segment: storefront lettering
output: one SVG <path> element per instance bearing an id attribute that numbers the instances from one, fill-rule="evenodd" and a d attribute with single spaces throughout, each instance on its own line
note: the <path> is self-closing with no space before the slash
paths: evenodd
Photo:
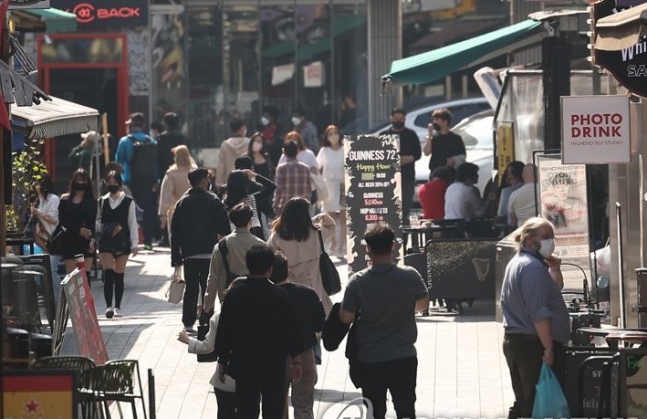
<path id="1" fill-rule="evenodd" d="M 594 114 L 571 114 L 571 139 L 582 138 L 617 137 L 622 137 L 621 129 L 622 127 L 623 117 L 617 113 L 609 114 L 603 114 L 598 113 Z"/>
<path id="2" fill-rule="evenodd" d="M 628 65 L 627 68 L 628 77 L 643 77 L 647 76 L 647 66 L 645 65 Z"/>
<path id="3" fill-rule="evenodd" d="M 99 9 L 97 11 L 97 16 L 99 19 L 114 18 L 123 18 L 140 17 L 140 8 L 122 7 L 123 8 Z"/>
<path id="4" fill-rule="evenodd" d="M 120 19 L 135 18 L 141 18 L 141 9 L 138 7 L 103 8 L 96 9 L 92 4 L 86 3 L 80 3 L 73 8 L 72 12 L 77 15 L 77 22 L 86 24 L 98 19 L 109 19 L 116 18 Z"/>

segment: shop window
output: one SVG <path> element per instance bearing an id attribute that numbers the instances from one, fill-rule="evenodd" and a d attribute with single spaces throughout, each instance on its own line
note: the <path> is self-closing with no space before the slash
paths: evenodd
<path id="1" fill-rule="evenodd" d="M 123 59 L 123 38 L 100 38 L 98 39 L 51 39 L 51 43 L 43 43 L 41 48 L 42 62 L 50 64 L 57 63 L 121 63 Z"/>

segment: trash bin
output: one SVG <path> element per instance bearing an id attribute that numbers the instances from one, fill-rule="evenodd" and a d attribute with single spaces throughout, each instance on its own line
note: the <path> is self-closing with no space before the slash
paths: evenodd
<path id="1" fill-rule="evenodd" d="M 30 335 L 31 345 L 31 350 L 34 354 L 35 358 L 38 359 L 49 356 L 52 356 L 52 336 L 44 334 L 33 333 Z"/>
<path id="2" fill-rule="evenodd" d="M 22 365 L 26 368 L 28 364 L 23 362 L 29 359 L 30 342 L 29 337 L 29 333 L 24 329 L 6 328 L 3 337 L 3 355 L 11 360 L 8 362 L 2 362 L 6 365 L 14 367 Z"/>

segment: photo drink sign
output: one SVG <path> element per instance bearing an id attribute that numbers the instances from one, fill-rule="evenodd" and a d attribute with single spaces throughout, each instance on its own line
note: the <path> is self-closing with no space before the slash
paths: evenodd
<path id="1" fill-rule="evenodd" d="M 401 184 L 399 135 L 363 135 L 355 137 L 345 136 L 344 143 L 346 175 L 345 179 L 348 222 L 349 276 L 371 265 L 366 250 L 366 244 L 363 238 L 368 226 L 378 222 L 388 223 L 396 232 L 397 247 L 395 251 L 400 262 L 402 258 L 401 207 Z"/>

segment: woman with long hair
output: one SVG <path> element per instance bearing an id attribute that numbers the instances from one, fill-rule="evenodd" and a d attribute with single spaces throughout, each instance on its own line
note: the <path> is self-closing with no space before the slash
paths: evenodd
<path id="1" fill-rule="evenodd" d="M 99 255 L 104 274 L 104 295 L 107 309 L 105 314 L 107 318 L 120 317 L 121 303 L 124 291 L 124 277 L 126 265 L 130 253 L 136 256 L 138 248 L 138 230 L 136 218 L 136 210 L 134 200 L 122 191 L 123 182 L 120 173 L 116 171 L 111 171 L 104 177 L 104 185 L 109 192 L 99 199 L 99 217 L 98 222 L 101 234 L 98 244 Z M 114 290 L 115 303 L 114 310 L 112 304 Z"/>
<path id="2" fill-rule="evenodd" d="M 317 158 L 317 162 L 321 168 L 322 174 L 327 187 L 328 194 L 327 198 L 323 202 L 323 210 L 336 220 L 339 230 L 339 237 L 338 241 L 336 235 L 333 235 L 330 252 L 341 258 L 345 257 L 346 239 L 346 222 L 345 187 L 344 154 L 343 141 L 338 128 L 334 125 L 329 125 L 324 132 L 323 141 L 323 146 L 319 151 Z"/>
<path id="3" fill-rule="evenodd" d="M 84 255 L 84 262 L 88 284 L 90 284 L 89 277 L 95 253 L 95 230 L 97 211 L 97 207 L 94 195 L 92 181 L 88 172 L 83 169 L 77 169 L 72 176 L 67 192 L 60 197 L 59 210 L 59 222 L 65 230 L 63 237 L 63 256 L 68 274 L 76 268 L 75 256 L 80 254 Z"/>
<path id="4" fill-rule="evenodd" d="M 332 308 L 332 303 L 323 286 L 319 265 L 321 250 L 319 236 L 320 232 L 324 241 L 335 233 L 336 227 L 334 219 L 326 213 L 319 214 L 312 218 L 309 214 L 310 203 L 306 198 L 296 197 L 289 200 L 285 206 L 279 218 L 275 220 L 272 226 L 272 232 L 267 243 L 272 249 L 279 250 L 287 257 L 289 264 L 289 277 L 292 282 L 304 285 L 313 288 L 322 302 L 327 316 Z"/>
<path id="5" fill-rule="evenodd" d="M 251 136 L 246 155 L 252 160 L 254 172 L 268 179 L 273 180 L 274 178 L 274 167 L 271 161 L 271 158 L 265 149 L 265 142 L 261 132 L 256 132 Z"/>
<path id="6" fill-rule="evenodd" d="M 284 145 L 290 141 L 296 141 L 298 148 L 297 160 L 298 160 L 306 164 L 309 168 L 319 170 L 319 165 L 316 156 L 313 151 L 307 148 L 302 137 L 299 132 L 295 131 L 290 131 L 285 135 L 284 140 Z M 287 162 L 287 157 L 283 154 L 279 160 L 279 164 Z"/>
<path id="7" fill-rule="evenodd" d="M 183 144 L 172 149 L 174 156 L 174 164 L 170 166 L 163 178 L 160 192 L 159 215 L 162 228 L 168 230 L 169 243 L 171 238 L 170 229 L 170 223 L 176 203 L 191 186 L 188 179 L 188 175 L 189 171 L 198 167 L 191 155 L 188 147 Z"/>
<path id="8" fill-rule="evenodd" d="M 251 170 L 248 169 L 244 170 L 235 170 L 230 173 L 228 177 L 224 202 L 227 211 L 231 210 L 234 206 L 242 202 L 247 203 L 253 210 L 252 225 L 250 232 L 262 240 L 265 240 L 264 227 L 261 215 L 263 214 L 269 218 L 274 217 L 274 212 L 272 206 L 272 199 L 276 186 L 271 180 Z M 251 192 L 251 185 L 256 182 L 262 186 L 258 192 Z"/>

